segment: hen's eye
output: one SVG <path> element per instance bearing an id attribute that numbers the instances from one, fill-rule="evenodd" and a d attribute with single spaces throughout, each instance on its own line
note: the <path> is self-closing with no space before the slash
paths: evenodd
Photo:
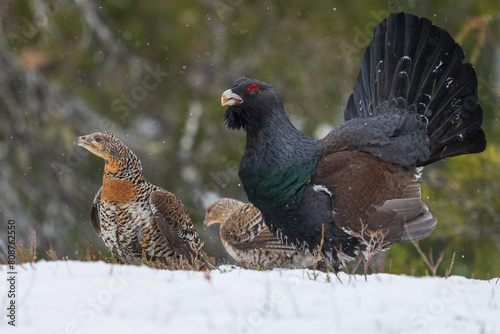
<path id="1" fill-rule="evenodd" d="M 101 141 L 105 141 L 105 138 L 101 136 L 98 136 L 93 139 L 98 143 L 103 142 Z"/>
<path id="2" fill-rule="evenodd" d="M 250 86 L 247 91 L 252 95 L 255 95 L 259 90 L 260 92 L 260 89 L 258 85 L 254 84 Z"/>

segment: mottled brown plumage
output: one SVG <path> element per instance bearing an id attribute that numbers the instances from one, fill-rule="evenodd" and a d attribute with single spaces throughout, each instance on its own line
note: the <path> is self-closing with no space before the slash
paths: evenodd
<path id="1" fill-rule="evenodd" d="M 95 197 L 91 213 L 92 226 L 97 235 L 101 237 L 108 248 L 118 259 L 125 263 L 139 263 L 144 256 L 149 259 L 158 259 L 164 261 L 174 258 L 181 258 L 191 263 L 200 259 L 202 243 L 181 200 L 171 193 L 148 182 L 143 176 L 141 162 L 131 150 L 111 134 L 106 132 L 100 132 L 75 138 L 75 145 L 83 147 L 89 151 L 105 160 L 105 165 L 102 186 Z"/>
<path id="2" fill-rule="evenodd" d="M 301 268 L 310 267 L 317 263 L 319 258 L 313 256 L 309 253 L 296 251 L 293 247 L 284 245 L 272 234 L 263 221 L 261 212 L 254 206 L 250 203 L 245 203 L 232 199 L 226 198 L 222 198 L 211 204 L 207 209 L 204 224 L 205 228 L 216 223 L 220 223 L 220 238 L 226 250 L 240 265 L 251 268 L 256 268 L 271 269 L 275 267 L 288 268 Z"/>

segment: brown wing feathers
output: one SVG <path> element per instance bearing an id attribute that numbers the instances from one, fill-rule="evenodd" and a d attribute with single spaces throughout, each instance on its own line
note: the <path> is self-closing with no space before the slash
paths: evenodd
<path id="1" fill-rule="evenodd" d="M 193 226 L 188 213 L 179 198 L 165 190 L 159 190 L 152 192 L 150 201 L 154 216 L 154 221 L 169 243 L 176 253 L 191 261 L 197 258 L 203 244 L 200 240 Z"/>
<path id="2" fill-rule="evenodd" d="M 322 160 L 318 165 L 316 173 L 310 181 L 314 184 L 322 184 L 336 195 L 332 198 L 335 221 L 339 227 L 348 232 L 360 233 L 363 224 L 367 233 L 379 231 L 382 226 L 388 242 L 408 241 L 408 235 L 402 235 L 406 225 L 408 233 L 414 234 L 413 239 L 418 240 L 429 234 L 435 225 L 436 221 L 429 212 L 427 207 L 420 198 L 421 194 L 418 178 L 414 173 L 403 168 L 383 161 L 371 155 L 357 151 L 345 151 L 330 155 Z"/>

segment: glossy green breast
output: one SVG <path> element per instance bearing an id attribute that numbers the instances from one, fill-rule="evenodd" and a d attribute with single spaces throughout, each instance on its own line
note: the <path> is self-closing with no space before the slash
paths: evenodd
<path id="1" fill-rule="evenodd" d="M 309 183 L 311 176 L 314 172 L 316 163 L 316 158 L 298 164 L 280 167 L 273 167 L 264 169 L 240 168 L 239 175 L 250 202 L 262 210 L 266 208 L 283 208 L 287 206 L 292 206 L 299 202 L 306 185 Z"/>

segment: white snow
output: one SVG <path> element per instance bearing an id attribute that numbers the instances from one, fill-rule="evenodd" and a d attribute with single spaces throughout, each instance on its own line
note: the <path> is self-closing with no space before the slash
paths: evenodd
<path id="1" fill-rule="evenodd" d="M 17 265 L 16 328 L 7 325 L 7 266 L 0 266 L 0 333 L 241 333 L 361 333 L 365 334 L 378 333 L 500 333 L 500 282 L 497 278 L 487 281 L 454 276 L 448 278 L 414 277 L 384 274 L 369 275 L 367 283 L 362 276 L 339 273 L 340 282 L 336 275 L 303 270 L 250 271 L 226 266 L 222 267 L 226 272 L 215 270 L 208 275 L 202 272 L 157 270 L 144 266 L 113 265 L 104 263 L 67 261 L 49 262 L 42 261 L 35 264 Z"/>

